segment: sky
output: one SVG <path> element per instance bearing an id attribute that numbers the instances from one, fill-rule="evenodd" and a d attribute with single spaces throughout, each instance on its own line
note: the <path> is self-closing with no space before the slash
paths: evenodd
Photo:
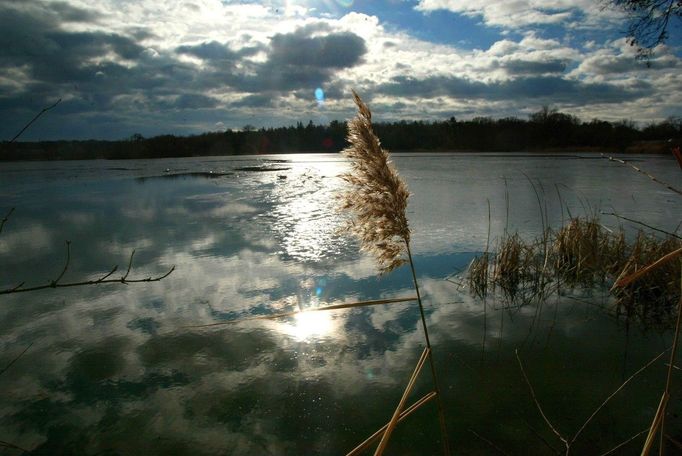
<path id="1" fill-rule="evenodd" d="M 289 0 L 260 2 L 207 0 L 0 0 L 0 140 L 9 140 L 42 109 L 60 99 L 60 104 L 40 118 L 23 136 L 21 140 L 86 139 L 123 139 L 137 133 L 146 137 L 162 134 L 186 135 L 252 126 L 259 128 L 346 120 L 353 115 L 352 88 L 368 103 L 378 121 L 467 119 L 479 116 L 525 118 L 545 105 L 587 120 L 631 120 L 643 125 L 682 115 L 682 31 L 678 20 L 671 28 L 669 41 L 656 49 L 649 68 L 635 57 L 635 50 L 625 42 L 626 16 L 593 0 Z"/>

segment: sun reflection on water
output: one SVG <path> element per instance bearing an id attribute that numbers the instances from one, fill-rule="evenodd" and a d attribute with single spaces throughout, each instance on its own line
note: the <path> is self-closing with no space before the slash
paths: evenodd
<path id="1" fill-rule="evenodd" d="M 329 312 L 321 311 L 315 312 L 303 312 L 295 315 L 292 323 L 287 325 L 286 333 L 295 339 L 300 342 L 306 341 L 312 339 L 329 335 L 332 331 L 335 325 L 332 316 Z"/>
<path id="2" fill-rule="evenodd" d="M 317 280 L 311 279 L 302 280 L 299 284 L 299 292 L 296 297 L 292 297 L 290 302 L 299 313 L 295 314 L 292 318 L 282 324 L 279 329 L 282 333 L 293 338 L 299 342 L 310 341 L 314 339 L 327 338 L 332 336 L 338 324 L 338 318 L 335 318 L 331 311 L 319 311 L 314 309 L 328 305 L 328 303 L 320 301 L 325 293 L 324 289 L 326 284 L 326 278 L 318 278 Z"/>
<path id="3" fill-rule="evenodd" d="M 347 166 L 344 161 L 329 160 L 324 162 L 308 163 L 301 167 L 293 166 L 284 179 L 278 179 L 271 195 L 274 205 L 274 209 L 271 215 L 273 220 L 272 227 L 284 251 L 288 256 L 297 260 L 314 262 L 337 257 L 347 248 L 347 240 L 337 234 L 341 222 L 335 197 L 342 187 L 342 181 L 337 177 Z"/>

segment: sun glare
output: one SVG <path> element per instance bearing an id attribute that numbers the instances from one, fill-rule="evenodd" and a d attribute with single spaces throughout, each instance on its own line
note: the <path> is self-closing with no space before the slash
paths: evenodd
<path id="1" fill-rule="evenodd" d="M 334 324 L 332 316 L 329 312 L 321 311 L 317 312 L 303 312 L 295 315 L 293 322 L 287 324 L 286 333 L 300 342 L 327 335 L 332 331 Z"/>

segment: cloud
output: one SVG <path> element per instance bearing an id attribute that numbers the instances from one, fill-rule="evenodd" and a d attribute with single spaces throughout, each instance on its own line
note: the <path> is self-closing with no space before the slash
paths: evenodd
<path id="1" fill-rule="evenodd" d="M 440 10 L 446 10 L 474 17 L 478 16 L 482 17 L 487 25 L 514 27 L 535 24 L 553 24 L 567 21 L 573 17 L 573 10 L 580 2 L 573 6 L 569 6 L 566 2 L 556 1 L 542 2 L 530 0 L 516 0 L 512 1 L 496 0 L 421 0 L 415 9 L 425 12 Z"/>
<path id="2" fill-rule="evenodd" d="M 485 25 L 499 27 L 506 29 L 515 30 L 519 28 L 540 25 L 558 25 L 563 27 L 572 28 L 594 29 L 622 18 L 622 14 L 614 10 L 602 8 L 600 4 L 591 0 L 445 0 L 420 0 L 415 9 L 424 13 L 442 10 L 482 19 Z"/>
<path id="3" fill-rule="evenodd" d="M 520 99 L 533 99 L 535 103 L 542 103 L 548 100 L 568 104 L 615 103 L 639 98 L 651 93 L 648 83 L 636 89 L 629 89 L 606 83 L 587 83 L 555 76 L 534 76 L 487 83 L 456 77 L 441 77 L 414 79 L 407 77 L 397 77 L 387 83 L 376 87 L 377 93 L 401 97 L 433 98 L 440 96 L 445 96 L 462 99 L 507 100 Z"/>
<path id="4" fill-rule="evenodd" d="M 349 32 L 330 33 L 322 36 L 309 36 L 315 29 L 304 27 L 291 34 L 278 34 L 272 37 L 268 54 L 268 61 L 273 66 L 283 65 L 288 66 L 301 66 L 317 68 L 342 68 L 351 67 L 359 63 L 361 58 L 367 51 L 364 40 L 356 34 Z"/>
<path id="5" fill-rule="evenodd" d="M 212 108 L 218 106 L 219 102 L 214 98 L 199 94 L 183 94 L 178 97 L 173 103 L 173 107 L 180 109 L 193 109 Z"/>
<path id="6" fill-rule="evenodd" d="M 556 59 L 545 61 L 534 61 L 519 59 L 515 59 L 511 60 L 507 60 L 500 65 L 511 74 L 517 75 L 522 74 L 535 74 L 558 73 L 563 73 L 566 68 L 566 64 L 563 60 Z"/>
<path id="7" fill-rule="evenodd" d="M 184 45 L 176 48 L 177 53 L 193 55 L 202 59 L 211 61 L 212 63 L 226 61 L 232 61 L 237 60 L 244 56 L 257 53 L 261 46 L 245 47 L 238 51 L 234 51 L 230 49 L 229 45 L 215 41 L 211 41 L 195 45 Z"/>
<path id="8" fill-rule="evenodd" d="M 610 113 L 650 120 L 665 117 L 675 108 L 671 96 L 660 103 L 652 98 L 659 90 L 674 91 L 674 73 L 680 59 L 669 50 L 662 51 L 651 71 L 628 63 L 629 54 L 598 34 L 577 41 L 578 26 L 594 19 L 589 1 L 553 1 L 471 2 L 424 0 L 417 11 L 407 7 L 404 12 L 416 15 L 441 9 L 481 19 L 484 24 L 510 31 L 483 49 L 472 35 L 473 49 L 460 49 L 456 43 L 430 42 L 428 32 L 418 38 L 401 23 L 388 22 L 386 18 L 345 10 L 343 15 L 300 9 L 284 10 L 268 4 L 227 4 L 213 0 L 200 0 L 163 6 L 150 1 L 122 2 L 111 0 L 60 2 L 37 0 L 33 2 L 2 2 L 0 8 L 0 111 L 6 121 L 0 127 L 0 138 L 10 138 L 41 109 L 60 98 L 63 102 L 22 138 L 121 138 L 139 132 L 146 136 L 169 133 L 184 134 L 212 130 L 219 121 L 226 128 L 238 128 L 248 123 L 263 126 L 289 125 L 296 122 L 343 120 L 353 113 L 349 92 L 352 86 L 366 96 L 378 88 L 374 102 L 391 109 L 396 118 L 435 118 L 448 111 L 461 117 L 498 113 L 513 116 L 526 107 L 524 97 L 557 105 L 575 106 L 567 94 L 576 94 L 576 101 L 594 95 L 582 112 L 599 102 L 614 104 L 622 94 L 622 109 Z M 319 87 L 326 91 L 325 104 L 314 103 L 314 90 Z M 562 17 L 571 17 L 547 32 L 547 25 Z M 424 105 L 415 106 L 421 92 Z M 460 100 L 477 101 L 464 107 Z"/>

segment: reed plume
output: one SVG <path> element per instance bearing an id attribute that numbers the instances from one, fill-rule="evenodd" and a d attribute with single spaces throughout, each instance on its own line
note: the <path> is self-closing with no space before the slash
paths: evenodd
<path id="1" fill-rule="evenodd" d="M 434 388 L 433 394 L 436 399 L 441 430 L 443 453 L 449 456 L 450 450 L 443 404 L 434 362 L 425 314 L 410 248 L 410 231 L 406 214 L 407 203 L 409 192 L 406 185 L 389 159 L 388 152 L 382 148 L 378 137 L 373 130 L 370 110 L 354 90 L 353 97 L 358 109 L 358 115 L 349 122 L 347 139 L 350 145 L 341 152 L 350 160 L 351 171 L 342 175 L 349 187 L 340 197 L 342 209 L 349 211 L 351 215 L 346 228 L 359 238 L 363 250 L 373 253 L 377 261 L 381 273 L 387 273 L 407 262 L 410 266 L 424 334 L 426 348 L 402 398 L 390 421 L 386 426 L 374 456 L 381 456 L 385 449 L 393 429 L 403 414 L 406 400 L 423 365 L 428 360 Z"/>
<path id="2" fill-rule="evenodd" d="M 380 140 L 374 132 L 371 121 L 371 112 L 354 90 L 354 100 L 358 108 L 358 115 L 348 123 L 348 140 L 350 145 L 342 151 L 343 155 L 350 159 L 351 171 L 342 175 L 342 179 L 351 187 L 341 195 L 342 209 L 350 211 L 351 217 L 346 228 L 360 239 L 362 249 L 375 255 L 381 273 L 387 273 L 409 261 L 405 256 L 410 239 L 410 231 L 406 215 L 406 210 L 409 193 L 406 185 L 389 159 L 388 152 L 381 147 Z"/>

